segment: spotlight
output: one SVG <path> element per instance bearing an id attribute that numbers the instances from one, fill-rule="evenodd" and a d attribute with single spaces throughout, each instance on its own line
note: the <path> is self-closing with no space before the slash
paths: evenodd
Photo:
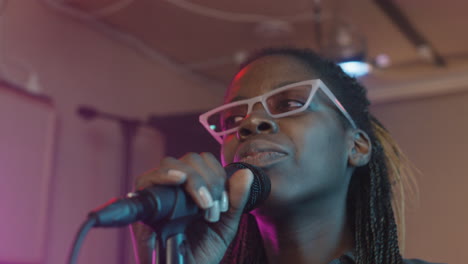
<path id="1" fill-rule="evenodd" d="M 354 27 L 350 24 L 338 20 L 333 23 L 326 39 L 327 42 L 324 50 L 325 56 L 336 62 L 342 69 L 345 73 L 353 77 L 359 77 L 368 74 L 372 69 L 371 65 L 366 60 L 367 49 L 366 38 Z"/>
<path id="2" fill-rule="evenodd" d="M 338 64 L 342 69 L 345 73 L 352 77 L 358 77 L 363 76 L 367 74 L 371 71 L 372 67 L 367 63 L 363 61 L 349 61 L 345 62 L 338 63 Z"/>

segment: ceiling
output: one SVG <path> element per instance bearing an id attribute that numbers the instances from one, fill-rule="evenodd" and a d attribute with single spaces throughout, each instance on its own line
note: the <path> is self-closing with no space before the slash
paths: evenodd
<path id="1" fill-rule="evenodd" d="M 454 72 L 459 73 L 468 72 L 468 17 L 465 12 L 468 8 L 468 1 L 460 0 L 428 0 L 424 1 L 408 0 L 398 0 L 392 1 L 407 17 L 414 28 L 441 57 L 446 62 L 446 66 L 437 66 L 429 60 L 423 58 L 416 48 L 375 2 L 379 0 L 356 0 L 352 1 L 336 0 L 296 0 L 292 1 L 252 0 L 223 1 L 217 0 L 49 0 L 45 3 L 80 11 L 92 16 L 98 23 L 103 23 L 113 30 L 126 34 L 138 41 L 136 48 L 145 48 L 163 55 L 177 65 L 195 72 L 205 78 L 226 84 L 238 67 L 238 62 L 248 53 L 263 47 L 291 45 L 318 50 L 314 16 L 314 2 L 321 2 L 323 31 L 328 32 L 332 19 L 337 18 L 354 26 L 367 40 L 367 59 L 372 60 L 383 53 L 389 56 L 391 63 L 387 68 L 375 70 L 362 81 L 369 85 L 379 85 L 414 79 L 446 75 Z"/>

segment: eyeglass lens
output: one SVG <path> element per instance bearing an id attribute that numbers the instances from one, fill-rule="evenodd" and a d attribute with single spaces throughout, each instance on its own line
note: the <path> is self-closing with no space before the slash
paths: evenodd
<path id="1" fill-rule="evenodd" d="M 301 85 L 299 86 L 295 86 L 269 95 L 265 100 L 268 112 L 273 116 L 290 112 L 299 109 L 305 105 L 309 97 L 312 90 L 312 85 Z M 246 102 L 245 104 L 237 105 L 221 110 L 209 116 L 208 121 L 210 128 L 216 132 L 222 132 L 239 126 L 241 121 L 248 115 L 248 105 Z"/>

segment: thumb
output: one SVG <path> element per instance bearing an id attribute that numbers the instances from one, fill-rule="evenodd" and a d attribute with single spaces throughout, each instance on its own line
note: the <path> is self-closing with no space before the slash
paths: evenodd
<path id="1" fill-rule="evenodd" d="M 249 198 L 250 190 L 254 177 L 252 172 L 248 169 L 242 169 L 237 171 L 228 179 L 229 201 L 230 203 L 229 214 L 234 215 L 240 216 L 243 212 L 244 207 Z"/>

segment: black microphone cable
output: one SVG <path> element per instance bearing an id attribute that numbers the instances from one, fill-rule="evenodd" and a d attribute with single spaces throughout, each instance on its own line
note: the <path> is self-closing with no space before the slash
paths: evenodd
<path id="1" fill-rule="evenodd" d="M 90 229 L 94 227 L 95 223 L 97 222 L 96 217 L 90 216 L 81 226 L 75 237 L 75 239 L 73 243 L 72 249 L 69 254 L 67 263 L 70 264 L 76 264 L 76 263 L 80 249 L 86 236 Z"/>

